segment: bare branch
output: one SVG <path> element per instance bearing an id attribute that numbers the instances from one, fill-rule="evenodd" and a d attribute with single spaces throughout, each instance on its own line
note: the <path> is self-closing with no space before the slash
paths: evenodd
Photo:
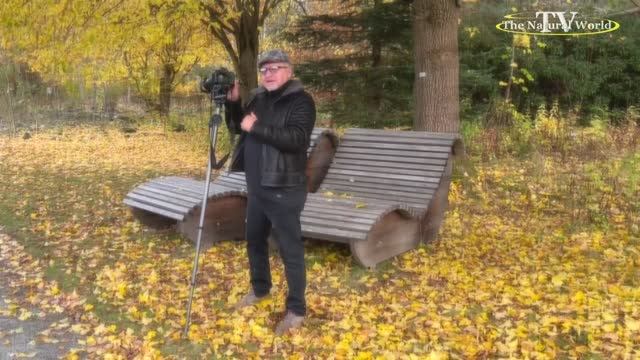
<path id="1" fill-rule="evenodd" d="M 273 9 L 274 9 L 284 0 L 265 0 L 265 1 L 261 16 L 259 20 L 259 24 L 262 25 Z"/>
<path id="2" fill-rule="evenodd" d="M 230 55 L 235 66 L 238 66 L 238 62 L 239 56 L 232 44 L 226 33 L 212 26 L 211 31 L 215 38 L 217 38 L 223 45 L 227 51 Z"/>
<path id="3" fill-rule="evenodd" d="M 605 15 L 608 16 L 616 16 L 632 14 L 640 12 L 640 7 L 632 9 L 616 12 Z"/>
<path id="4" fill-rule="evenodd" d="M 303 13 L 305 15 L 303 16 L 308 16 L 308 12 L 304 3 L 304 1 L 300 0 L 295 0 L 295 2 L 299 7 Z"/>

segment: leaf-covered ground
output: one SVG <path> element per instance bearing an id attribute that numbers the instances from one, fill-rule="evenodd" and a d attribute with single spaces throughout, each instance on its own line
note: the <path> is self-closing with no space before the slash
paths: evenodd
<path id="1" fill-rule="evenodd" d="M 248 288 L 246 254 L 243 242 L 223 242 L 204 253 L 193 310 L 193 324 L 188 341 L 181 340 L 193 253 L 193 244 L 172 232 L 152 232 L 135 221 L 121 201 L 133 186 L 155 176 L 172 174 L 203 178 L 206 161 L 202 141 L 194 144 L 189 134 L 163 134 L 152 128 L 127 136 L 114 129 L 84 127 L 41 133 L 29 140 L 0 138 L 0 222 L 11 237 L 0 237 L 3 274 L 12 274 L 12 316 L 27 318 L 26 309 L 34 305 L 46 312 L 68 314 L 66 327 L 79 336 L 78 346 L 67 357 L 130 358 L 191 357 L 254 358 L 433 358 L 636 358 L 640 356 L 640 161 L 637 128 L 626 134 L 591 137 L 583 132 L 561 152 L 539 151 L 519 159 L 509 156 L 487 157 L 478 144 L 469 144 L 469 159 L 458 164 L 450 195 L 451 207 L 438 240 L 381 265 L 377 270 L 365 270 L 354 264 L 347 249 L 334 244 L 309 242 L 307 248 L 309 317 L 304 328 L 290 335 L 275 338 L 273 328 L 282 315 L 286 286 L 280 261 L 274 254 L 274 295 L 256 307 L 235 312 L 231 306 Z"/>

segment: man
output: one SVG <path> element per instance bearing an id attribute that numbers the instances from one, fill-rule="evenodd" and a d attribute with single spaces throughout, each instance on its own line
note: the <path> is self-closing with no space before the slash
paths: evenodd
<path id="1" fill-rule="evenodd" d="M 229 127 L 241 136 L 232 157 L 231 171 L 244 171 L 246 176 L 248 199 L 246 218 L 247 253 L 249 258 L 251 290 L 241 299 L 236 308 L 253 305 L 268 295 L 272 286 L 267 239 L 272 229 L 284 264 L 288 289 L 285 318 L 276 326 L 276 333 L 280 334 L 302 325 L 306 311 L 305 295 L 306 276 L 300 218 L 307 196 L 305 171 L 307 159 L 307 150 L 315 121 L 315 103 L 298 80 L 293 80 L 293 68 L 287 54 L 279 49 L 263 53 L 258 59 L 261 86 L 252 92 L 243 111 L 237 83 L 227 96 L 227 116 Z"/>

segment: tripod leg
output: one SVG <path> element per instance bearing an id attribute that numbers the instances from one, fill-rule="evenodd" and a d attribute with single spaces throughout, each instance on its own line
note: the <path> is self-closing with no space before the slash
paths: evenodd
<path id="1" fill-rule="evenodd" d="M 188 336 L 191 318 L 191 312 L 192 304 L 196 283 L 198 268 L 198 263 L 201 245 L 202 236 L 204 224 L 204 218 L 206 211 L 211 180 L 212 164 L 215 158 L 214 154 L 217 137 L 218 124 L 213 120 L 210 124 L 210 146 L 209 157 L 206 175 L 205 186 L 201 207 L 196 243 L 196 251 L 190 285 L 190 290 L 187 308 L 186 321 L 183 336 L 186 340 Z M 214 116 L 219 116 L 220 108 L 218 107 Z"/>

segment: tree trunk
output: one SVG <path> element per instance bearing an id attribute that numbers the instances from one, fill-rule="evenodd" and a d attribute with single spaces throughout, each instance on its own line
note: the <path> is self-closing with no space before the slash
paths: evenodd
<path id="1" fill-rule="evenodd" d="M 459 16 L 459 9 L 454 0 L 414 0 L 414 29 L 415 79 L 414 83 L 415 107 L 414 130 L 445 132 L 458 132 L 459 126 L 459 91 L 458 86 L 459 68 L 457 35 Z"/>
<path id="2" fill-rule="evenodd" d="M 176 72 L 172 64 L 162 64 L 162 72 L 160 80 L 159 103 L 159 112 L 162 118 L 165 119 L 169 116 L 171 103 L 171 98 L 173 86 L 172 87 Z"/>
<path id="3" fill-rule="evenodd" d="M 240 20 L 240 33 L 235 35 L 236 45 L 238 52 L 237 74 L 241 85 L 241 98 L 244 100 L 248 99 L 249 93 L 252 89 L 256 88 L 258 83 L 256 70 L 257 66 L 257 61 L 259 49 L 259 37 L 258 20 L 254 13 L 242 12 Z"/>
<path id="4" fill-rule="evenodd" d="M 367 82 L 370 93 L 369 96 L 369 110 L 371 111 L 371 115 L 375 116 L 379 115 L 379 111 L 382 103 L 382 85 L 380 81 L 383 77 L 381 73 L 382 57 L 382 38 L 378 36 L 373 36 L 370 41 L 371 49 L 371 71 L 368 76 Z M 374 0 L 374 9 L 378 11 L 381 5 L 381 0 Z"/>
<path id="5" fill-rule="evenodd" d="M 506 89 L 505 98 L 505 102 L 508 103 L 511 101 L 511 88 L 513 84 L 513 79 L 514 67 L 511 65 L 514 63 L 515 59 L 515 37 L 513 37 L 512 41 L 511 56 L 509 64 L 509 73 L 508 84 Z"/>

